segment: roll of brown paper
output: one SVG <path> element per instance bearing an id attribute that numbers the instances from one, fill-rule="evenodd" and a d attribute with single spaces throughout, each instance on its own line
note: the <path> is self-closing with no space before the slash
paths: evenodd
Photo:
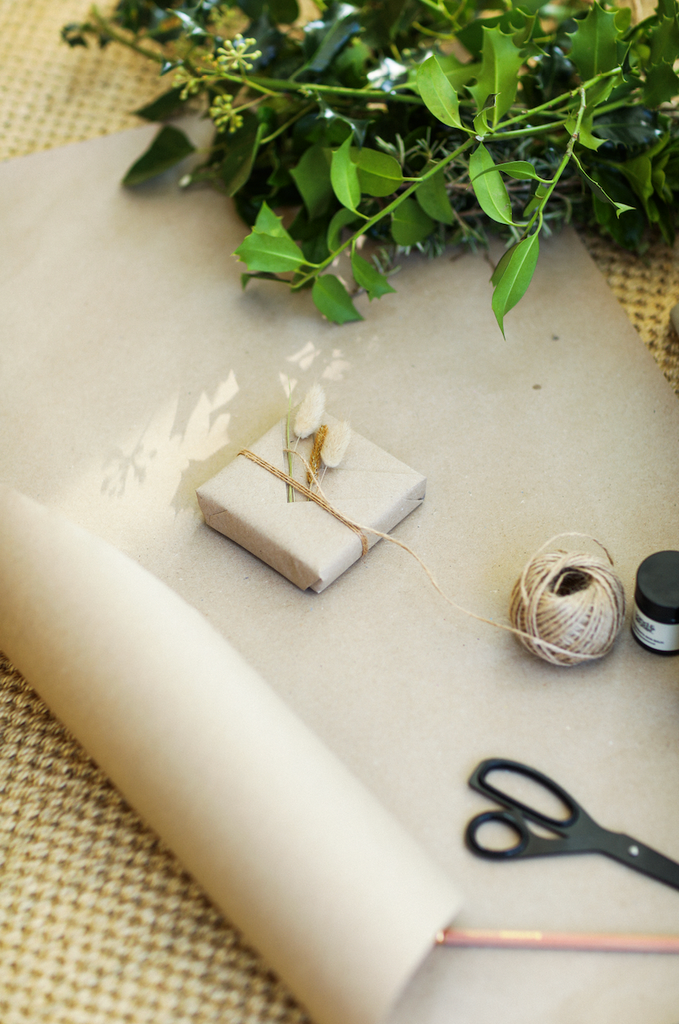
<path id="1" fill-rule="evenodd" d="M 155 578 L 110 545 L 14 491 L 0 488 L 0 646 L 120 789 L 127 800 L 164 839 L 221 910 L 243 931 L 321 1024 L 377 1024 L 386 1014 L 442 927 L 449 924 L 460 902 L 454 885 L 371 794 L 302 723 L 201 615 Z"/>

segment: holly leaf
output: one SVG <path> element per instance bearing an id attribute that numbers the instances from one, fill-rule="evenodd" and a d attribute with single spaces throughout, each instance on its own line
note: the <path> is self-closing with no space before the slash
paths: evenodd
<path id="1" fill-rule="evenodd" d="M 274 237 L 290 237 L 288 233 L 282 226 L 282 218 L 277 215 L 269 208 L 268 204 L 264 201 L 260 209 L 253 227 L 253 231 L 270 235 Z"/>
<path id="2" fill-rule="evenodd" d="M 473 96 L 480 111 L 485 107 L 489 97 L 496 96 L 492 114 L 492 121 L 494 128 L 503 115 L 509 110 L 515 99 L 518 87 L 518 72 L 524 62 L 524 58 L 513 40 L 512 35 L 503 33 L 499 26 L 488 28 L 483 26 L 483 43 L 481 67 L 475 85 L 466 87 Z"/>
<path id="3" fill-rule="evenodd" d="M 408 198 L 401 202 L 392 215 L 391 234 L 398 245 L 409 247 L 425 240 L 434 229 L 434 222 L 424 211 L 415 200 Z"/>
<path id="4" fill-rule="evenodd" d="M 614 207 L 618 218 L 625 212 L 634 209 L 634 207 L 613 200 L 605 191 L 601 184 L 589 175 L 576 155 L 573 153 L 572 158 L 583 178 L 600 201 L 606 202 Z"/>
<path id="5" fill-rule="evenodd" d="M 310 220 L 324 214 L 333 196 L 333 191 L 330 174 L 331 155 L 330 151 L 319 145 L 314 145 L 305 150 L 296 167 L 289 171 L 305 204 Z"/>
<path id="6" fill-rule="evenodd" d="M 657 107 L 662 103 L 669 101 L 679 94 L 679 78 L 674 71 L 671 65 L 664 62 L 660 63 L 648 69 L 644 86 L 643 95 L 644 103 L 653 108 Z"/>
<path id="7" fill-rule="evenodd" d="M 380 299 L 385 294 L 396 292 L 394 288 L 390 285 L 386 277 L 382 274 L 367 260 L 354 251 L 351 257 L 352 270 L 356 283 L 365 289 L 371 302 L 374 298 Z"/>
<path id="8" fill-rule="evenodd" d="M 459 114 L 459 99 L 453 86 L 442 70 L 433 54 L 419 66 L 417 73 L 417 86 L 421 97 L 430 112 L 444 124 L 455 128 L 464 129 Z"/>
<path id="9" fill-rule="evenodd" d="M 604 139 L 595 137 L 592 133 L 593 129 L 593 115 L 592 110 L 586 109 L 580 124 L 577 137 L 577 141 L 586 148 L 595 151 L 603 145 Z M 575 133 L 577 125 L 577 119 L 575 114 L 570 114 L 566 119 L 564 127 L 572 136 Z"/>
<path id="10" fill-rule="evenodd" d="M 650 58 L 651 66 L 663 62 L 671 66 L 679 56 L 679 23 L 675 12 L 672 17 L 662 17 L 651 34 L 651 47 Z"/>
<path id="11" fill-rule="evenodd" d="M 653 170 L 651 159 L 647 154 L 641 154 L 635 158 L 615 165 L 626 177 L 636 195 L 641 199 L 644 209 L 649 220 L 653 223 L 657 218 L 657 210 L 652 201 L 654 189 L 652 174 Z"/>
<path id="12" fill-rule="evenodd" d="M 582 80 L 586 81 L 603 72 L 609 71 L 619 65 L 618 45 L 619 34 L 616 24 L 616 14 L 604 10 L 596 0 L 585 17 L 578 20 L 576 30 L 572 33 L 567 33 L 571 39 L 571 50 L 568 56 L 575 65 Z"/>
<path id="13" fill-rule="evenodd" d="M 129 169 L 123 179 L 123 185 L 131 186 L 139 184 L 166 171 L 180 162 L 195 151 L 195 147 L 183 132 L 172 126 L 164 126 L 156 136 L 150 146 L 145 152 Z"/>
<path id="14" fill-rule="evenodd" d="M 652 111 L 639 106 L 632 107 L 619 107 L 595 118 L 592 127 L 592 132 L 600 138 L 625 147 L 630 150 L 639 147 L 648 147 L 657 141 L 660 133 L 656 125 L 656 119 Z M 672 78 L 679 81 L 672 71 Z"/>
<path id="15" fill-rule="evenodd" d="M 470 157 L 469 166 L 470 179 L 477 199 L 483 211 L 495 222 L 509 225 L 513 224 L 511 204 L 506 187 L 489 152 L 484 145 L 480 144 Z"/>
<path id="16" fill-rule="evenodd" d="M 525 293 L 530 283 L 536 266 L 539 252 L 539 233 L 535 233 L 510 248 L 503 256 L 496 267 L 491 279 L 494 289 L 491 306 L 504 337 L 504 316 L 518 303 Z"/>
<path id="17" fill-rule="evenodd" d="M 375 197 L 382 197 L 393 194 L 403 182 L 403 176 L 400 164 L 392 155 L 365 147 L 361 149 L 352 148 L 350 154 L 352 161 L 356 164 L 358 171 L 358 180 L 361 191 Z"/>
<path id="18" fill-rule="evenodd" d="M 312 297 L 315 304 L 322 314 L 335 323 L 340 324 L 351 321 L 362 320 L 362 316 L 356 309 L 345 287 L 337 277 L 331 274 L 324 274 L 316 279 L 312 291 Z"/>
<path id="19" fill-rule="evenodd" d="M 337 198 L 343 206 L 356 213 L 356 209 L 361 197 L 361 192 L 357 168 L 350 156 L 352 138 L 350 134 L 342 145 L 333 153 L 330 173 L 332 187 Z"/>
<path id="20" fill-rule="evenodd" d="M 450 225 L 454 223 L 454 213 L 446 191 L 444 170 L 442 169 L 418 185 L 415 194 L 416 198 L 423 210 L 434 220 Z"/>
<path id="21" fill-rule="evenodd" d="M 303 254 L 299 248 L 286 232 L 275 235 L 253 230 L 234 252 L 247 266 L 249 271 L 263 271 L 273 273 L 296 271 L 304 261 Z"/>

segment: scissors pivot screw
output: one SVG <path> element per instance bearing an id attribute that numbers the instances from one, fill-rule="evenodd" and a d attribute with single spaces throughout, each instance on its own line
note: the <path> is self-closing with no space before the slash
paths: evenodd
<path id="1" fill-rule="evenodd" d="M 629 854 L 634 857 L 638 856 L 640 852 L 639 847 L 635 845 L 631 845 L 628 849 Z"/>

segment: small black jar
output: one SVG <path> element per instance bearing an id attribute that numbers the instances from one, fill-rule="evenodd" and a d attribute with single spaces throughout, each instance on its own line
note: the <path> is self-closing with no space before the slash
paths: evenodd
<path id="1" fill-rule="evenodd" d="M 634 605 L 631 628 L 633 636 L 642 647 L 655 653 L 666 655 L 679 654 L 679 551 L 670 550 L 653 553 L 640 564 L 637 574 Z"/>

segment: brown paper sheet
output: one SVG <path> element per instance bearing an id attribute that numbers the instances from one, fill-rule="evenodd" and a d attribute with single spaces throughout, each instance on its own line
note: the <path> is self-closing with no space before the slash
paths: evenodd
<path id="1" fill-rule="evenodd" d="M 196 611 L 119 551 L 15 492 L 4 488 L 0 492 L 0 643 L 60 719 L 71 729 L 141 815 L 158 831 L 225 913 L 261 951 L 322 1024 L 376 1024 L 382 1020 L 415 969 L 430 950 L 436 931 L 452 919 L 460 900 L 453 885 L 398 824 Z"/>
<path id="2" fill-rule="evenodd" d="M 625 629 L 611 655 L 598 664 L 562 670 L 533 659 L 512 639 L 443 605 L 415 562 L 393 545 L 380 544 L 320 595 L 303 591 L 204 525 L 194 491 L 286 412 L 288 378 L 303 392 L 317 379 L 325 385 L 329 403 L 363 435 L 428 477 L 427 500 L 393 532 L 420 553 L 451 597 L 480 614 L 505 620 L 510 590 L 527 557 L 549 537 L 566 529 L 590 533 L 609 546 L 630 597 L 638 564 L 651 551 L 679 547 L 678 402 L 573 233 L 544 242 L 534 283 L 507 320 L 504 341 L 490 311 L 489 267 L 482 254 L 429 261 L 411 258 L 393 281 L 399 293 L 376 302 L 356 299 L 365 321 L 339 327 L 320 321 L 308 295 L 291 296 L 264 280 L 240 290 L 240 266 L 231 255 L 244 231 L 224 199 L 208 191 L 178 193 L 171 181 L 127 193 L 116 184 L 153 132 L 147 129 L 1 165 L 4 204 L 0 267 L 3 397 L 2 478 L 125 550 L 199 610 L 459 883 L 465 898 L 459 921 L 465 926 L 587 931 L 677 932 L 679 894 L 602 857 L 557 858 L 516 864 L 491 864 L 475 859 L 461 843 L 466 821 L 486 805 L 465 783 L 480 759 L 498 755 L 524 761 L 553 776 L 598 820 L 679 860 L 679 660 L 643 652 Z M 409 993 L 403 1019 L 421 1024 L 545 1024 L 676 1024 L 679 972 L 672 957 L 489 951 L 437 950 Z"/>
<path id="3" fill-rule="evenodd" d="M 197 489 L 198 502 L 208 525 L 230 538 L 276 569 L 303 590 L 309 588 L 319 594 L 362 556 L 362 541 L 356 533 L 321 507 L 305 499 L 288 502 L 286 485 L 264 468 L 242 456 L 237 456 L 216 476 Z M 420 504 L 425 495 L 426 479 L 353 430 L 350 444 L 341 466 L 327 471 L 322 480 L 322 493 L 333 508 L 353 522 L 386 534 Z M 287 434 L 285 418 L 248 446 L 249 450 L 279 470 L 288 473 L 287 457 L 283 457 Z M 294 479 L 306 484 L 306 469 L 298 458 L 293 456 Z M 300 442 L 295 448 L 308 462 L 313 437 Z M 368 530 L 364 536 L 369 549 L 381 538 Z M 333 423 L 335 418 L 326 415 L 324 422 Z"/>

